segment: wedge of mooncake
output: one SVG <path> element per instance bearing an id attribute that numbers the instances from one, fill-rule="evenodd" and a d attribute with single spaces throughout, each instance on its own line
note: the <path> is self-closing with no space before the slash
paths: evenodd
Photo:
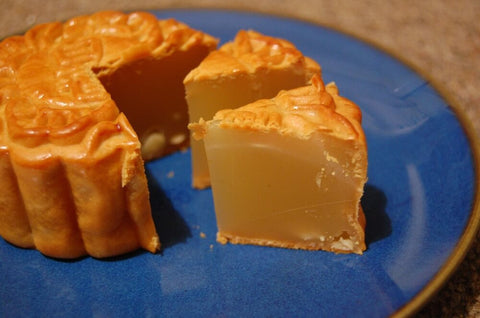
<path id="1" fill-rule="evenodd" d="M 320 66 L 310 58 L 305 56 L 290 42 L 283 39 L 267 36 L 257 32 L 240 30 L 234 40 L 225 44 L 217 50 L 210 53 L 200 64 L 188 74 L 184 81 L 188 105 L 190 122 L 194 122 L 202 118 L 211 118 L 220 108 L 235 108 L 260 99 L 274 97 L 280 90 L 294 88 L 306 85 L 314 74 L 321 74 Z M 202 141 L 191 140 L 192 166 L 192 183 L 195 188 L 201 189 L 210 186 L 208 166 Z"/>
<path id="2" fill-rule="evenodd" d="M 211 120 L 206 121 L 202 119 L 189 125 L 194 137 L 203 140 L 209 167 L 218 228 L 217 240 L 223 243 L 227 242 L 312 250 L 323 250 L 341 253 L 362 253 L 365 249 L 364 237 L 365 219 L 360 203 L 367 177 L 367 147 L 364 133 L 361 126 L 361 111 L 355 104 L 339 95 L 337 87 L 332 83 L 325 86 L 319 75 L 315 75 L 308 86 L 280 92 L 277 96 L 271 99 L 262 99 L 235 109 L 227 109 L 217 112 Z"/>

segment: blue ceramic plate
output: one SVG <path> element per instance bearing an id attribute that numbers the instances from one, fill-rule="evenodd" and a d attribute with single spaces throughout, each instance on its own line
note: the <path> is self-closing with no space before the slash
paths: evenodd
<path id="1" fill-rule="evenodd" d="M 220 245 L 215 242 L 216 227 L 211 190 L 195 191 L 190 188 L 190 152 L 178 153 L 148 164 L 147 169 L 151 186 L 153 212 L 165 249 L 160 255 L 139 252 L 119 258 L 104 260 L 88 258 L 72 261 L 59 261 L 48 258 L 33 250 L 22 250 L 0 240 L 0 316 L 42 316 L 153 317 L 201 317 L 302 316 L 381 317 L 415 310 L 443 282 L 462 258 L 479 223 L 474 150 L 464 126 L 446 100 L 422 77 L 389 55 L 353 38 L 319 26 L 290 19 L 241 12 L 176 10 L 155 12 L 160 18 L 173 17 L 220 38 L 224 42 L 232 39 L 239 29 L 251 29 L 290 40 L 302 51 L 322 64 L 324 80 L 338 83 L 342 94 L 358 103 L 362 109 L 369 150 L 369 178 L 363 201 L 367 222 L 366 235 L 368 250 L 361 256 L 238 245 Z"/>

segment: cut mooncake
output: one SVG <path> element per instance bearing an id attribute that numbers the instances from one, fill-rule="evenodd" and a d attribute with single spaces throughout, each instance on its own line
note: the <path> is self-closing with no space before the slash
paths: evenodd
<path id="1" fill-rule="evenodd" d="M 339 253 L 362 253 L 366 248 L 364 240 L 365 219 L 360 203 L 367 176 L 367 147 L 364 133 L 361 126 L 361 112 L 358 106 L 349 100 L 340 96 L 334 82 L 324 86 L 320 76 L 313 76 L 311 85 L 281 92 L 272 99 L 263 99 L 238 108 L 221 110 L 209 121 L 200 120 L 189 125 L 195 138 L 203 139 L 209 166 L 218 229 L 217 240 L 222 243 L 250 244 L 299 249 L 332 251 Z"/>
<path id="2" fill-rule="evenodd" d="M 198 65 L 217 45 L 217 39 L 171 19 L 158 21 L 153 15 L 141 12 L 129 14 L 108 11 L 74 18 L 64 23 L 48 23 L 32 28 L 23 36 L 10 37 L 0 43 L 0 183 L 2 190 L 0 197 L 0 235 L 7 241 L 24 248 L 35 248 L 46 255 L 59 258 L 73 258 L 85 255 L 107 257 L 121 254 L 142 248 L 155 253 L 161 246 L 151 214 L 149 196 L 142 155 L 148 160 L 188 145 L 188 118 L 183 79 L 189 71 Z"/>
<path id="3" fill-rule="evenodd" d="M 234 40 L 223 45 L 217 50 L 210 53 L 200 65 L 191 71 L 184 80 L 189 113 L 190 122 L 195 122 L 202 118 L 212 118 L 215 113 L 221 109 L 238 107 L 261 99 L 274 97 L 280 90 L 290 89 L 307 85 L 312 76 L 321 72 L 319 65 L 309 57 L 305 57 L 292 43 L 283 39 L 267 36 L 257 32 L 241 30 L 237 34 Z M 192 170 L 192 186 L 201 189 L 210 186 L 210 180 L 203 142 L 191 140 Z"/>

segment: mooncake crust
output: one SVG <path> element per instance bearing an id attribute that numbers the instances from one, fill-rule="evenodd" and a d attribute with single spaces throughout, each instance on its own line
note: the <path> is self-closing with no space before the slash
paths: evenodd
<path id="1" fill-rule="evenodd" d="M 23 36 L 8 38 L 0 46 L 0 79 L 2 94 L 2 110 L 8 138 L 13 142 L 32 147 L 47 143 L 62 145 L 79 143 L 89 128 L 104 120 L 113 120 L 120 112 L 108 93 L 97 78 L 113 72 L 127 63 L 144 58 L 161 58 L 175 51 L 184 51 L 200 43 L 215 47 L 217 42 L 213 37 L 192 29 L 176 20 L 158 20 L 151 14 L 138 12 L 129 14 L 111 11 L 106 11 L 87 16 L 80 16 L 63 23 L 51 23 L 39 25 L 31 29 Z"/>
<path id="2" fill-rule="evenodd" d="M 305 56 L 289 41 L 279 38 L 268 36 L 252 30 L 240 30 L 236 35 L 233 41 L 225 43 L 218 50 L 211 52 L 209 56 L 201 63 L 199 67 L 191 71 L 186 77 L 184 81 L 185 84 L 194 81 L 211 80 L 231 74 L 237 75 L 243 73 L 247 75 L 254 74 L 261 69 L 270 70 L 280 70 L 288 68 L 297 69 L 299 74 L 305 74 L 307 81 L 315 73 L 321 74 L 321 68 L 319 64 L 309 57 Z"/>
<path id="3" fill-rule="evenodd" d="M 311 78 L 311 85 L 300 87 L 295 89 L 282 91 L 275 97 L 271 99 L 262 99 L 235 109 L 224 109 L 217 112 L 211 121 L 218 123 L 221 127 L 263 131 L 270 131 L 274 130 L 281 134 L 291 135 L 301 139 L 308 139 L 314 132 L 321 132 L 331 134 L 343 139 L 356 139 L 363 144 L 366 144 L 365 136 L 361 126 L 362 116 L 360 108 L 353 102 L 339 95 L 338 89 L 334 82 L 325 85 L 320 75 L 316 74 Z M 188 126 L 192 131 L 195 139 L 202 139 L 208 128 L 207 122 L 203 118 L 197 123 L 192 123 Z"/>
<path id="4" fill-rule="evenodd" d="M 106 11 L 71 19 L 64 23 L 54 22 L 36 26 L 21 36 L 10 37 L 0 43 L 0 177 L 0 184 L 4 190 L 0 198 L 0 235 L 6 240 L 20 247 L 37 249 L 45 255 L 60 258 L 74 258 L 85 255 L 97 257 L 110 257 L 143 248 L 153 253 L 160 249 L 160 243 L 151 214 L 147 184 L 138 136 L 125 116 L 102 85 L 98 78 L 112 73 L 124 65 L 142 59 L 160 59 L 177 51 L 186 51 L 199 44 L 210 50 L 216 47 L 217 39 L 172 19 L 160 20 L 148 13 L 136 12 L 129 14 L 113 11 Z"/>

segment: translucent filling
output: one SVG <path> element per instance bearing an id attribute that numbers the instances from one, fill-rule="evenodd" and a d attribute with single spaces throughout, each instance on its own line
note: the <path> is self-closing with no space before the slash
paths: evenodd
<path id="1" fill-rule="evenodd" d="M 337 140 L 332 137 L 319 135 L 308 140 L 302 140 L 273 133 L 264 133 L 231 129 L 224 129 L 211 125 L 205 138 L 205 143 L 211 177 L 217 221 L 219 231 L 246 238 L 296 242 L 303 241 L 324 243 L 346 235 L 356 236 L 359 202 L 363 189 L 364 177 L 358 172 L 363 158 L 355 158 L 353 141 Z"/>

